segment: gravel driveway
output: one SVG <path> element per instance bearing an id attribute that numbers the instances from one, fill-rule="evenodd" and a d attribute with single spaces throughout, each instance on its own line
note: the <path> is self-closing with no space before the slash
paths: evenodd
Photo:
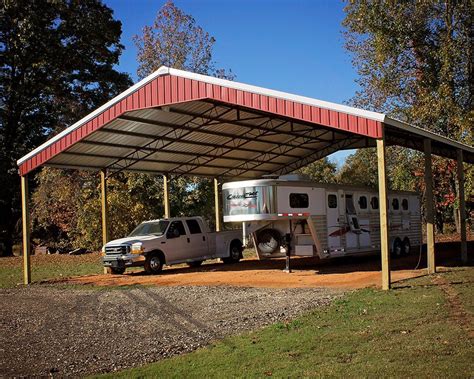
<path id="1" fill-rule="evenodd" d="M 342 291 L 326 289 L 272 289 L 225 287 L 142 287 L 130 289 L 86 290 L 40 285 L 28 288 L 0 289 L 0 376 L 64 375 L 79 375 L 118 370 L 151 362 L 173 355 L 191 351 L 216 339 L 291 318 L 309 309 L 329 304 Z"/>

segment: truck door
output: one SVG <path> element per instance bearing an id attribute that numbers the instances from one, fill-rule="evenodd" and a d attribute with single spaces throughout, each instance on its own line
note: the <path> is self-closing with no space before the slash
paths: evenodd
<path id="1" fill-rule="evenodd" d="M 328 241 L 328 248 L 331 252 L 331 250 L 340 249 L 341 245 L 341 228 L 339 216 L 339 200 L 337 192 L 326 192 L 326 205 L 327 219 Z"/>
<path id="2" fill-rule="evenodd" d="M 188 250 L 190 258 L 201 257 L 208 255 L 208 245 L 207 236 L 205 232 L 204 234 L 200 223 L 195 219 L 190 219 L 186 221 L 189 232 L 190 245 Z"/>
<path id="3" fill-rule="evenodd" d="M 354 195 L 345 193 L 346 216 L 348 228 L 346 235 L 346 248 L 349 249 L 358 248 L 358 236 L 361 232 L 358 218 L 354 204 Z"/>
<path id="4" fill-rule="evenodd" d="M 190 258 L 189 256 L 191 249 L 191 242 L 189 237 L 187 234 L 182 221 L 172 221 L 167 231 L 165 244 L 163 248 L 166 252 L 167 260 L 168 262 L 184 260 Z"/>

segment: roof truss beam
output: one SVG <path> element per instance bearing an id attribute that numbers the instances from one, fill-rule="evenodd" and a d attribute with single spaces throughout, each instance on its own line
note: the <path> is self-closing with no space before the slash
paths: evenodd
<path id="1" fill-rule="evenodd" d="M 280 121 L 278 124 L 269 129 L 265 129 L 265 131 L 260 131 L 260 135 L 256 135 L 253 140 L 258 140 L 259 137 L 275 131 L 286 123 L 286 121 Z M 283 146 L 277 145 L 273 148 L 269 150 L 274 151 L 279 155 L 284 154 L 284 149 L 290 150 L 294 150 L 295 148 L 299 148 L 299 146 L 287 145 Z M 190 168 L 187 168 L 185 164 L 180 167 L 176 167 L 175 170 L 185 170 L 179 175 L 188 175 L 194 169 Z M 248 142 L 244 142 L 236 145 L 234 149 L 238 150 L 242 146 L 243 146 Z M 251 162 L 255 157 L 248 159 L 243 163 L 239 167 L 248 163 L 246 162 Z M 207 164 L 212 161 L 213 160 L 207 160 L 201 161 L 201 164 Z M 197 156 L 196 160 L 202 159 L 202 157 Z M 222 175 L 223 175 L 230 170 L 228 168 Z M 194 163 L 194 160 L 190 160 L 189 163 Z M 273 124 L 272 120 L 269 121 Z M 263 162 L 258 165 L 264 164 Z"/>
<path id="2" fill-rule="evenodd" d="M 236 170 L 239 172 L 245 172 L 261 165 L 261 164 L 250 159 L 242 164 L 235 167 L 224 172 L 223 175 L 225 175 Z M 325 130 L 324 134 L 331 134 L 331 140 L 325 142 L 328 146 L 336 142 L 337 141 L 335 132 L 331 130 Z M 272 159 L 266 156 L 269 153 L 273 153 L 273 149 L 269 150 L 271 151 L 262 152 L 260 156 L 257 157 L 261 160 L 270 161 L 271 163 Z M 283 151 L 284 154 L 286 154 L 292 150 L 292 149 L 285 148 Z M 297 162 L 301 160 L 301 156 L 297 156 L 299 157 L 292 162 Z M 343 139 L 348 139 L 343 135 L 338 135 Z"/>
<path id="3" fill-rule="evenodd" d="M 245 134 L 237 135 L 220 131 L 214 131 L 206 129 L 202 129 L 202 126 L 210 126 L 220 124 L 223 122 L 215 123 L 215 118 L 209 117 L 199 116 L 199 113 L 193 113 L 192 116 L 185 114 L 193 118 L 201 117 L 201 118 L 206 120 L 205 125 L 200 125 L 196 127 L 188 127 L 184 126 L 178 127 L 176 125 L 148 119 L 128 115 L 120 116 L 118 119 L 150 125 L 154 125 L 163 127 L 167 127 L 175 129 L 179 128 L 183 130 L 196 132 L 212 136 L 218 136 L 233 139 L 243 139 L 249 142 L 253 142 L 254 138 Z M 287 145 L 287 142 L 279 142 L 268 140 L 261 140 L 263 142 L 274 145 L 278 144 L 281 145 Z M 257 126 L 254 127 L 247 125 L 247 131 L 256 130 L 262 130 L 267 131 L 268 129 Z M 271 135 L 276 135 L 280 133 L 275 133 Z M 304 146 L 300 148 L 307 149 Z M 231 124 L 231 122 L 227 122 L 225 123 Z M 293 147 L 297 145 L 290 145 Z M 230 107 L 228 110 L 231 111 Z"/>
<path id="4" fill-rule="evenodd" d="M 294 123 L 292 120 L 288 120 L 278 117 L 272 117 L 269 115 L 261 114 L 254 119 L 262 119 L 265 121 L 259 125 L 255 125 L 241 122 L 243 120 L 235 120 L 218 117 L 205 117 L 206 119 L 214 121 L 217 124 L 227 124 L 242 127 L 253 130 L 258 130 L 264 132 L 270 131 L 269 129 L 264 127 L 264 125 L 268 124 L 271 120 L 281 122 L 283 126 L 288 122 L 292 131 L 280 130 L 272 134 L 267 134 L 267 136 L 276 135 L 282 135 L 294 137 L 299 137 L 303 139 L 303 144 L 309 141 L 313 142 L 315 141 L 326 142 L 328 141 L 320 138 L 326 132 L 321 132 L 321 129 L 306 125 L 302 123 L 297 125 L 307 126 L 307 128 L 296 131 L 292 127 Z M 176 107 L 170 107 L 168 111 L 185 116 L 194 117 L 200 113 L 197 113 L 180 109 Z M 235 110 L 238 118 L 238 116 L 240 109 L 233 107 L 220 105 L 220 107 Z M 251 120 L 254 118 L 248 118 L 244 120 Z M 251 111 L 244 111 L 247 113 L 251 113 Z"/>
<path id="5" fill-rule="evenodd" d="M 192 133 L 194 131 L 185 131 L 182 128 L 194 121 L 197 117 L 191 120 L 187 121 L 183 124 L 175 127 L 180 130 L 174 129 L 163 136 L 156 136 L 149 141 L 144 147 L 162 148 L 168 146 L 175 142 L 165 142 L 162 137 L 167 137 L 172 135 L 175 140 L 178 140 Z M 127 158 L 135 158 L 142 159 L 147 157 L 153 154 L 153 152 L 142 150 L 140 146 L 132 152 L 128 154 L 123 158 L 114 162 L 107 167 L 107 169 L 117 169 L 117 173 L 126 169 L 127 169 L 137 163 L 137 160 Z M 206 114 L 216 112 L 217 112 L 217 107 L 213 107 L 204 113 Z M 226 110 L 219 115 L 222 116 L 230 111 Z M 206 121 L 202 124 L 204 125 L 208 122 Z"/>
<path id="6" fill-rule="evenodd" d="M 97 133 L 104 133 L 117 134 L 127 136 L 142 138 L 152 140 L 158 139 L 157 136 L 147 134 L 121 130 L 106 128 L 102 128 L 97 131 Z M 207 142 L 197 142 L 190 140 L 181 140 L 164 136 L 158 137 L 164 141 L 193 145 L 198 146 L 207 146 L 217 148 L 226 148 L 226 145 L 220 145 Z M 261 153 L 261 150 L 254 149 L 250 148 L 240 148 L 239 150 L 251 153 Z M 286 157 L 293 158 L 298 158 L 298 155 L 285 154 Z M 145 145 L 140 147 L 140 149 L 149 149 L 148 143 Z M 81 143 L 97 142 L 95 141 L 84 140 L 86 141 L 81 141 Z M 275 153 L 274 156 L 281 156 Z M 228 147 L 229 151 L 231 151 L 231 147 Z M 222 156 L 223 159 L 228 157 Z M 155 149 L 156 152 L 160 149 Z M 126 146 L 129 148 L 131 146 Z"/>
<path id="7" fill-rule="evenodd" d="M 197 154 L 182 151 L 178 151 L 164 148 L 160 149 L 156 149 L 149 147 L 142 147 L 141 150 L 151 151 L 155 153 L 161 152 L 163 153 L 184 155 L 185 156 L 195 157 Z M 130 150 L 131 146 L 123 144 L 113 143 L 94 141 L 89 141 L 85 140 L 80 142 L 89 145 L 93 146 L 97 146 L 121 148 Z M 246 160 L 244 158 L 230 157 L 226 156 L 207 154 L 200 154 L 202 155 L 211 158 L 221 159 L 233 161 L 241 163 Z M 200 143 L 193 143 L 193 145 L 197 145 L 202 146 Z M 270 163 L 265 161 L 261 161 L 261 163 Z M 218 145 L 211 146 L 218 148 Z M 272 164 L 277 165 L 277 162 Z"/>
<path id="8" fill-rule="evenodd" d="M 114 159 L 123 159 L 119 156 L 114 156 L 98 154 L 85 153 L 71 152 L 63 152 L 63 154 L 72 156 L 85 157 L 95 158 Z M 138 159 L 140 158 L 126 158 L 138 162 L 146 162 L 162 164 L 173 164 L 178 165 L 183 162 L 167 160 L 162 160 L 146 158 Z M 226 169 L 229 167 L 221 165 L 211 164 L 210 165 L 206 165 L 206 167 L 221 169 Z M 253 171 L 267 172 L 265 170 L 257 169 Z M 197 164 L 196 167 L 200 167 Z"/>

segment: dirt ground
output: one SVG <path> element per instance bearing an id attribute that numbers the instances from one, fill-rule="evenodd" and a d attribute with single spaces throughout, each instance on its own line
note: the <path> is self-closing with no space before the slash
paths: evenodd
<path id="1" fill-rule="evenodd" d="M 180 286 L 225 286 L 275 288 L 309 288 L 322 287 L 354 289 L 381 285 L 380 264 L 380 257 L 372 255 L 363 257 L 347 257 L 322 261 L 315 258 L 292 258 L 292 273 L 288 274 L 282 271 L 285 265 L 285 259 L 259 261 L 255 259 L 245 259 L 237 264 L 229 265 L 218 263 L 205 264 L 201 267 L 196 269 L 177 267 L 166 268 L 161 275 L 146 275 L 143 271 L 126 273 L 125 275 L 93 275 L 73 277 L 60 281 L 69 284 L 79 284 L 100 286 L 135 285 Z M 392 267 L 391 277 L 394 282 L 426 274 L 426 252 L 417 253 L 415 248 L 412 255 L 398 259 L 393 259 L 391 263 Z M 437 243 L 437 266 L 444 266 L 456 265 L 459 261 L 460 255 L 460 245 L 456 242 Z M 470 241 L 467 246 L 470 254 L 474 253 L 474 241 Z"/>

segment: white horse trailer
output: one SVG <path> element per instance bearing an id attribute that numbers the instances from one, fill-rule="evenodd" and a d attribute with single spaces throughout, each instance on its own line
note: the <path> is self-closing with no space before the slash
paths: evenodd
<path id="1" fill-rule="evenodd" d="M 380 251 L 380 229 L 378 192 L 374 189 L 330 184 L 321 184 L 303 180 L 294 174 L 272 179 L 263 179 L 223 183 L 224 222 L 244 222 L 244 228 L 253 240 L 257 255 L 260 259 L 285 256 L 289 249 L 291 255 L 302 256 L 316 256 L 326 258 Z M 395 257 L 410 253 L 411 246 L 420 245 L 421 239 L 421 223 L 420 200 L 416 193 L 401 191 L 391 191 L 388 196 L 389 208 L 389 232 L 391 252 Z"/>

